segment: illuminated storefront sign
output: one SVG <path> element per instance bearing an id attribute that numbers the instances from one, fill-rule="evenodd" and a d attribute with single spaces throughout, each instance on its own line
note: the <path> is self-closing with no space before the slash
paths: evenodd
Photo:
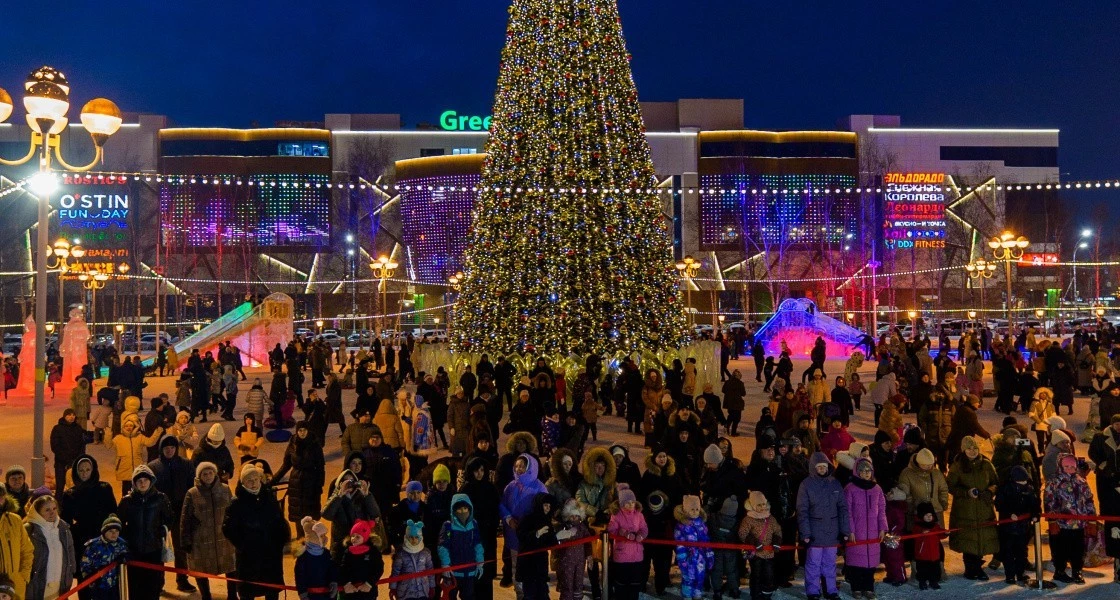
<path id="1" fill-rule="evenodd" d="M 439 121 L 442 128 L 448 131 L 488 131 L 491 123 L 491 116 L 480 116 L 458 115 L 455 110 L 448 110 L 441 113 Z"/>
<path id="2" fill-rule="evenodd" d="M 132 180 L 123 176 L 95 176 L 73 175 L 64 177 L 61 193 L 52 199 L 52 206 L 56 211 L 57 236 L 74 242 L 78 241 L 86 251 L 85 262 L 104 261 L 108 264 L 127 262 L 131 256 L 132 236 L 135 220 L 135 203 L 137 196 Z"/>
<path id="3" fill-rule="evenodd" d="M 883 226 L 885 243 L 889 249 L 945 249 L 946 226 L 945 213 L 945 194 L 942 188 L 945 178 L 944 173 L 889 173 L 884 176 Z"/>
<path id="4" fill-rule="evenodd" d="M 1034 266 L 1052 266 L 1057 264 L 1060 260 L 1058 254 L 1054 253 L 1024 253 L 1022 257 L 1017 261 L 1017 265 L 1029 267 Z"/>

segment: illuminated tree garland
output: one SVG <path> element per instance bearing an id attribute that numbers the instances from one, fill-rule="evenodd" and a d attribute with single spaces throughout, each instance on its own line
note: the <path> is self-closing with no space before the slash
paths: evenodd
<path id="1" fill-rule="evenodd" d="M 516 351 L 541 354 L 658 350 L 674 347 L 683 340 L 685 328 L 668 229 L 655 191 L 656 181 L 615 0 L 514 0 L 510 13 L 482 179 L 466 256 L 466 277 L 452 328 L 452 342 L 459 350 L 494 353 Z M 619 190 L 599 195 L 559 193 L 559 189 Z"/>

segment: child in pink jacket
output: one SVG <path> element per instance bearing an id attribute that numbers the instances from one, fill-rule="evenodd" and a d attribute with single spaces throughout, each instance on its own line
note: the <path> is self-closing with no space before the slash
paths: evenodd
<path id="1" fill-rule="evenodd" d="M 618 484 L 618 493 L 619 511 L 612 515 L 606 530 L 615 538 L 611 560 L 611 570 L 614 587 L 614 598 L 621 600 L 638 600 L 639 594 L 645 583 L 646 576 L 642 568 L 644 556 L 642 543 L 648 535 L 648 528 L 640 505 L 637 501 L 635 493 L 625 484 Z"/>

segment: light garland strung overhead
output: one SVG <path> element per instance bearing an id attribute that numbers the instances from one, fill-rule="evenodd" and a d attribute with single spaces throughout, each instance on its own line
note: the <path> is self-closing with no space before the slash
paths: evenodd
<path id="1" fill-rule="evenodd" d="M 95 172 L 72 177 L 86 183 L 104 180 L 122 182 L 127 180 L 184 185 L 221 185 L 376 190 L 384 192 L 434 191 L 491 192 L 502 195 L 556 194 L 587 195 L 631 194 L 638 195 L 658 194 L 665 195 L 778 195 L 801 194 L 882 194 L 884 190 L 878 186 L 859 187 L 765 188 L 714 188 L 696 187 L 680 188 L 658 187 L 624 187 L 608 188 L 560 187 L 434 186 L 405 185 L 388 183 L 382 184 L 371 184 L 359 179 L 340 179 L 324 182 L 321 175 L 304 180 L 296 176 L 294 180 L 282 181 L 263 176 L 253 177 L 239 177 L 209 174 L 169 174 L 146 172 Z M 997 184 L 991 183 L 972 186 L 922 185 L 930 191 L 954 192 L 991 191 L 1099 190 L 1120 189 L 1120 179 L 1103 179 L 1065 182 L 1045 182 Z M 11 188 L 0 193 L 8 193 Z"/>

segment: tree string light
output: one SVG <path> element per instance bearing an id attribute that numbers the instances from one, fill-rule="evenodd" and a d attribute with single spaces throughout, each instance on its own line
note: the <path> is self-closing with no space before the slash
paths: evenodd
<path id="1" fill-rule="evenodd" d="M 465 279 L 451 334 L 452 347 L 471 352 L 526 352 L 532 354 L 615 353 L 619 351 L 658 351 L 677 346 L 685 339 L 685 326 L 668 232 L 657 196 L 656 178 L 624 42 L 616 0 L 554 2 L 547 0 L 512 0 L 481 181 L 465 256 Z"/>

